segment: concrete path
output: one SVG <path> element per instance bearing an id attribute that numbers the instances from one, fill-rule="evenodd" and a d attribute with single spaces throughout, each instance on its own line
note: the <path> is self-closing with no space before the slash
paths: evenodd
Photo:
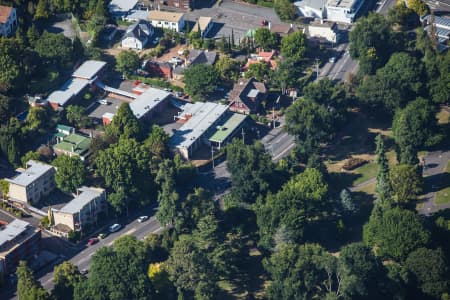
<path id="1" fill-rule="evenodd" d="M 360 183 L 356 185 L 349 188 L 349 189 L 351 192 L 360 190 L 366 186 L 367 186 L 376 182 L 376 178 L 375 177 Z"/>

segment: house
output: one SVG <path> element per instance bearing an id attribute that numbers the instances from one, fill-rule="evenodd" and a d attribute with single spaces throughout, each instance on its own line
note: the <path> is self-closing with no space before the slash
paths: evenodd
<path id="1" fill-rule="evenodd" d="M 148 71 L 152 77 L 162 77 L 168 79 L 172 79 L 173 77 L 172 70 L 172 66 L 169 62 L 164 62 L 148 61 L 144 66 L 144 70 Z"/>
<path id="2" fill-rule="evenodd" d="M 39 252 L 41 245 L 41 230 L 31 225 L 27 222 L 19 219 L 15 219 L 5 225 L 0 226 L 0 281 L 5 282 L 5 275 L 15 272 L 17 266 L 20 260 L 28 260 L 35 256 Z"/>
<path id="3" fill-rule="evenodd" d="M 113 0 L 108 4 L 108 8 L 111 15 L 115 18 L 121 18 L 125 16 L 133 9 L 136 7 L 138 0 Z"/>
<path id="4" fill-rule="evenodd" d="M 326 16 L 326 6 L 327 0 L 302 0 L 294 2 L 294 4 L 297 8 L 301 17 L 313 18 L 324 19 Z"/>
<path id="5" fill-rule="evenodd" d="M 210 17 L 205 17 L 201 16 L 197 21 L 193 28 L 192 27 L 192 32 L 196 32 L 200 31 L 201 37 L 204 38 L 206 37 L 213 26 L 212 18 Z"/>
<path id="6" fill-rule="evenodd" d="M 148 18 L 151 23 L 154 27 L 174 30 L 177 32 L 181 32 L 184 27 L 185 23 L 184 14 L 182 13 L 169 12 L 154 10 L 149 12 Z"/>
<path id="7" fill-rule="evenodd" d="M 103 41 L 111 42 L 115 37 L 118 31 L 117 30 L 117 26 L 116 26 L 112 24 L 108 24 L 102 29 L 100 37 Z"/>
<path id="8" fill-rule="evenodd" d="M 425 30 L 427 31 L 429 35 L 434 35 L 435 40 L 438 42 L 438 49 L 441 53 L 449 48 L 448 44 L 450 37 L 450 17 L 427 15 L 422 20 L 425 26 Z"/>
<path id="9" fill-rule="evenodd" d="M 49 218 L 52 225 L 51 231 L 67 238 L 71 231 L 81 231 L 86 226 L 91 225 L 97 222 L 100 213 L 106 213 L 108 208 L 105 190 L 101 188 L 89 187 L 82 187 L 77 190 L 77 195 L 68 203 L 60 209 L 49 208 Z"/>
<path id="10" fill-rule="evenodd" d="M 57 133 L 56 135 L 63 136 L 61 137 L 67 136 L 71 134 L 75 133 L 75 128 L 70 126 L 59 124 L 58 123 L 56 127 Z"/>
<path id="11" fill-rule="evenodd" d="M 73 156 L 77 156 L 83 161 L 91 154 L 90 150 L 91 138 L 75 133 L 71 133 L 70 135 L 62 136 L 56 135 L 57 143 L 53 145 L 53 149 L 56 155 L 67 155 L 71 157 Z"/>
<path id="12" fill-rule="evenodd" d="M 261 51 L 257 54 L 251 54 L 250 56 L 247 60 L 247 62 L 244 67 L 244 70 L 248 70 L 248 69 L 250 65 L 255 63 L 264 62 L 273 70 L 275 70 L 277 66 L 277 61 L 276 63 L 275 57 L 278 53 L 274 50 L 268 52 L 262 51 Z"/>
<path id="13" fill-rule="evenodd" d="M 273 33 L 274 33 L 279 37 L 281 38 L 292 33 L 296 31 L 296 29 L 293 25 L 293 24 L 288 25 L 284 24 L 272 24 L 270 21 L 268 26 L 269 28 L 269 30 Z"/>
<path id="14" fill-rule="evenodd" d="M 267 95 L 267 89 L 264 83 L 256 81 L 257 80 L 253 78 L 247 79 L 242 78 L 234 85 L 233 89 L 230 93 L 229 99 L 230 105 L 230 110 L 234 112 L 245 114 L 251 114 L 257 112 L 262 101 L 266 99 Z"/>
<path id="15" fill-rule="evenodd" d="M 12 7 L 0 5 L 0 37 L 6 37 L 11 35 L 18 24 L 17 20 L 17 16 L 16 9 Z"/>
<path id="16" fill-rule="evenodd" d="M 50 165 L 36 161 L 31 160 L 26 163 L 26 169 L 19 175 L 11 179 L 5 179 L 9 184 L 9 196 L 10 200 L 24 203 L 28 203 L 32 205 L 38 203 L 42 198 L 50 193 L 55 187 L 55 183 L 54 179 L 55 171 L 54 167 Z"/>
<path id="17" fill-rule="evenodd" d="M 183 77 L 183 73 L 186 68 L 193 65 L 200 64 L 213 65 L 216 61 L 218 57 L 218 56 L 217 52 L 204 50 L 191 49 L 184 65 L 175 67 L 173 71 L 173 75 L 175 79 L 180 79 Z"/>
<path id="18" fill-rule="evenodd" d="M 323 41 L 335 44 L 339 42 L 339 36 L 338 29 L 336 23 L 332 22 L 325 22 L 321 21 L 319 22 L 314 22 L 310 23 L 307 27 L 306 33 L 308 37 L 313 40 Z"/>
<path id="19" fill-rule="evenodd" d="M 225 115 L 228 110 L 226 105 L 209 102 L 201 103 L 200 101 L 193 104 L 188 103 L 183 106 L 182 111 L 175 117 L 180 123 L 184 123 L 174 134 L 168 143 L 173 151 L 178 151 L 187 161 L 191 158 L 196 149 L 208 142 L 209 137 L 216 128 L 217 124 Z"/>
<path id="20" fill-rule="evenodd" d="M 128 27 L 122 39 L 121 44 L 122 47 L 131 49 L 142 50 L 147 44 L 150 40 L 154 33 L 153 26 L 148 21 L 144 20 L 139 20 Z"/>
<path id="21" fill-rule="evenodd" d="M 136 22 L 140 20 L 148 20 L 148 17 L 150 12 L 146 10 L 136 9 L 132 9 L 123 19 L 129 22 Z"/>
<path id="22" fill-rule="evenodd" d="M 365 0 L 328 0 L 326 7 L 326 18 L 328 21 L 348 24 L 352 24 L 355 20 L 357 15 Z"/>
<path id="23" fill-rule="evenodd" d="M 53 92 L 48 96 L 46 100 L 54 110 L 61 110 L 76 99 L 84 94 L 91 85 L 97 78 L 101 76 L 104 71 L 106 63 L 101 61 L 90 60 L 86 61 L 78 68 L 73 72 L 72 76 L 60 89 Z"/>

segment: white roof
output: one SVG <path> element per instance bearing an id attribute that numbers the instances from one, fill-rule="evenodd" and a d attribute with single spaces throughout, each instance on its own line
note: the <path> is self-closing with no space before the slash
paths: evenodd
<path id="1" fill-rule="evenodd" d="M 74 214 L 78 212 L 86 205 L 101 195 L 104 191 L 104 189 L 98 188 L 84 187 L 82 187 L 77 190 L 81 192 L 81 193 L 67 204 L 59 210 L 63 213 Z"/>
<path id="2" fill-rule="evenodd" d="M 356 4 L 357 0 L 328 0 L 327 6 L 333 7 L 346 8 L 350 9 L 351 8 Z"/>
<path id="3" fill-rule="evenodd" d="M 29 185 L 38 179 L 48 171 L 54 168 L 53 167 L 53 166 L 47 164 L 32 160 L 31 160 L 27 162 L 27 168 L 24 172 L 12 179 L 6 179 L 8 182 L 25 187 Z"/>
<path id="4" fill-rule="evenodd" d="M 87 60 L 89 61 L 85 61 L 73 74 L 72 77 L 83 78 L 89 80 L 93 79 L 97 74 L 106 64 L 106 62 L 93 60 Z"/>
<path id="5" fill-rule="evenodd" d="M 302 0 L 294 2 L 294 5 L 299 7 L 310 8 L 314 9 L 319 10 L 324 8 L 327 2 L 327 0 Z"/>
<path id="6" fill-rule="evenodd" d="M 141 10 L 133 10 L 129 12 L 125 18 L 127 20 L 135 21 L 138 20 L 147 20 L 149 15 L 149 11 Z"/>
<path id="7" fill-rule="evenodd" d="M 5 228 L 4 229 L 0 231 L 0 246 L 3 246 L 4 244 L 13 240 L 18 236 L 24 232 L 30 224 L 27 222 L 18 219 L 14 219 L 11 223 L 7 224 Z"/>
<path id="8" fill-rule="evenodd" d="M 154 108 L 163 100 L 167 98 L 171 94 L 167 92 L 159 89 L 153 88 L 148 88 L 145 92 L 138 96 L 134 101 L 130 103 L 130 108 L 135 116 L 139 119 L 149 112 Z"/>
<path id="9" fill-rule="evenodd" d="M 188 148 L 205 133 L 207 132 L 210 127 L 214 125 L 217 121 L 227 110 L 228 106 L 222 104 L 218 104 L 210 102 L 201 103 L 200 101 L 193 104 L 185 104 L 185 109 L 182 115 L 191 115 L 187 122 L 175 132 L 170 141 L 171 146 L 175 148 Z"/>
<path id="10" fill-rule="evenodd" d="M 108 4 L 109 10 L 112 13 L 125 13 L 129 11 L 135 7 L 138 1 L 139 0 L 113 0 Z"/>
<path id="11" fill-rule="evenodd" d="M 107 112 L 103 114 L 102 117 L 102 118 L 106 118 L 107 119 L 112 120 L 114 116 L 114 113 Z"/>
<path id="12" fill-rule="evenodd" d="M 48 96 L 47 101 L 52 103 L 56 103 L 60 105 L 60 106 L 64 106 L 72 97 L 77 95 L 90 83 L 84 79 L 74 78 L 70 78 L 60 89 L 53 92 Z"/>

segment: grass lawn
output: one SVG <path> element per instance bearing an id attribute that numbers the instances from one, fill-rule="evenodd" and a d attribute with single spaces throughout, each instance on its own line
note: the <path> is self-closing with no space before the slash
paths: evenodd
<path id="1" fill-rule="evenodd" d="M 353 183 L 353 185 L 356 185 L 366 181 L 372 178 L 376 177 L 377 171 L 377 164 L 374 162 L 370 162 L 354 170 L 354 173 L 360 175 Z"/>
<path id="2" fill-rule="evenodd" d="M 435 203 L 438 204 L 443 204 L 450 203 L 450 161 L 449 161 L 446 168 L 446 172 L 444 175 L 444 179 L 442 183 L 442 186 L 444 188 L 436 193 Z"/>
<path id="3" fill-rule="evenodd" d="M 376 182 L 373 182 L 359 189 L 355 190 L 355 191 L 359 192 L 363 192 L 369 195 L 375 195 L 376 193 L 375 188 L 376 190 Z"/>

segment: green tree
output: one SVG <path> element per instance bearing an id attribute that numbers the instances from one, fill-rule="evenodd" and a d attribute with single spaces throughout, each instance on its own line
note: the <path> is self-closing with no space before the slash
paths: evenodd
<path id="1" fill-rule="evenodd" d="M 233 196 L 240 201 L 248 203 L 254 203 L 257 197 L 264 194 L 268 191 L 270 182 L 273 174 L 273 166 L 271 158 L 265 151 L 264 146 L 259 143 L 252 145 L 245 145 L 240 141 L 236 139 L 228 145 L 226 150 L 227 156 L 227 168 L 231 174 L 232 188 L 231 188 Z"/>
<path id="2" fill-rule="evenodd" d="M 11 113 L 10 111 L 12 107 L 12 103 L 11 99 L 7 96 L 0 94 L 0 124 L 5 124 L 8 120 Z"/>
<path id="3" fill-rule="evenodd" d="M 69 105 L 65 110 L 67 120 L 71 123 L 71 125 L 75 126 L 79 128 L 84 128 L 90 125 L 91 123 L 89 117 L 85 114 L 84 109 L 83 107 L 76 105 Z"/>
<path id="4" fill-rule="evenodd" d="M 410 8 L 414 11 L 420 16 L 424 16 L 428 14 L 429 14 L 429 8 L 425 2 L 421 0 L 408 0 L 407 3 L 409 8 Z"/>
<path id="5" fill-rule="evenodd" d="M 282 94 L 286 94 L 287 88 L 291 88 L 297 86 L 298 79 L 301 77 L 302 67 L 292 59 L 284 59 L 279 62 L 275 70 L 272 74 L 272 80 L 271 85 L 275 86 L 279 88 Z"/>
<path id="6" fill-rule="evenodd" d="M 35 278 L 33 272 L 27 265 L 25 261 L 20 261 L 16 271 L 17 277 L 18 278 L 17 289 L 18 298 L 22 300 L 49 300 L 50 298 L 45 289 L 40 286 L 39 282 Z"/>
<path id="7" fill-rule="evenodd" d="M 153 125 L 149 134 L 147 138 L 144 142 L 145 147 L 149 150 L 154 159 L 155 157 L 160 160 L 168 156 L 168 150 L 169 152 L 168 146 L 169 138 L 168 134 L 164 130 L 164 129 L 157 125 Z"/>
<path id="8" fill-rule="evenodd" d="M 382 136 L 379 134 L 376 138 L 376 156 L 377 154 L 376 162 L 378 166 L 376 181 L 376 190 L 378 194 L 378 198 L 382 203 L 389 200 L 392 194 L 392 189 L 389 174 L 390 173 L 389 168 L 389 164 L 388 160 L 386 156 L 386 151 Z"/>
<path id="9" fill-rule="evenodd" d="M 224 81 L 235 81 L 239 78 L 240 72 L 240 63 L 236 60 L 224 55 L 225 56 L 220 56 L 219 60 L 215 63 L 215 67 L 217 70 L 221 79 Z"/>
<path id="10" fill-rule="evenodd" d="M 366 17 L 359 18 L 349 36 L 350 48 L 350 54 L 352 58 L 358 58 L 360 65 L 360 72 L 364 74 L 372 74 L 380 67 L 384 65 L 393 51 L 392 35 L 392 31 L 389 24 L 381 14 L 371 13 Z"/>
<path id="11" fill-rule="evenodd" d="M 302 31 L 297 31 L 293 33 L 285 36 L 281 39 L 281 53 L 283 56 L 283 58 L 288 58 L 293 60 L 296 62 L 300 61 L 304 56 L 306 52 L 307 47 L 306 42 L 306 36 Z"/>
<path id="12" fill-rule="evenodd" d="M 402 110 L 398 110 L 395 114 L 392 127 L 394 138 L 399 148 L 399 161 L 402 163 L 414 165 L 418 163 L 417 154 L 419 148 L 425 146 L 427 141 L 436 130 L 437 121 L 435 115 L 435 111 L 428 101 L 422 98 L 418 98 L 418 99 L 410 103 Z"/>
<path id="13" fill-rule="evenodd" d="M 19 79 L 23 78 L 23 72 L 22 55 L 20 46 L 14 39 L 10 38 L 2 38 L 0 41 L 0 91 L 3 92 L 9 91 L 10 89 L 18 87 L 20 83 Z"/>
<path id="14" fill-rule="evenodd" d="M 48 19 L 50 15 L 50 10 L 48 0 L 39 0 L 37 4 L 36 9 L 34 16 L 34 18 L 35 20 L 40 19 Z"/>
<path id="15" fill-rule="evenodd" d="M 343 189 L 340 194 L 341 205 L 345 213 L 354 214 L 358 210 L 350 193 L 347 189 Z"/>
<path id="16" fill-rule="evenodd" d="M 203 64 L 197 64 L 186 69 L 183 74 L 184 76 L 185 90 L 196 100 L 204 101 L 207 96 L 216 90 L 217 86 L 219 82 L 219 74 L 216 69 L 212 66 Z"/>
<path id="17" fill-rule="evenodd" d="M 66 261 L 56 266 L 55 265 L 53 277 L 54 287 L 52 291 L 52 296 L 57 300 L 69 300 L 73 299 L 74 289 L 75 285 L 76 285 L 83 280 L 83 277 L 76 266 L 70 262 Z"/>
<path id="18" fill-rule="evenodd" d="M 193 193 L 190 193 L 185 200 L 181 202 L 179 211 L 177 215 L 176 226 L 178 232 L 192 232 L 196 227 L 199 222 L 200 218 L 206 215 L 214 213 L 214 203 L 211 194 L 207 191 L 201 188 L 196 188 Z"/>
<path id="19" fill-rule="evenodd" d="M 158 173 L 155 180 L 160 186 L 160 190 L 158 193 L 158 201 L 159 207 L 156 216 L 157 219 L 163 227 L 164 226 L 171 225 L 176 217 L 179 196 L 175 188 L 175 172 L 173 164 L 170 160 L 164 160 L 159 166 Z"/>
<path id="20" fill-rule="evenodd" d="M 254 77 L 256 80 L 261 81 L 267 81 L 271 75 L 271 71 L 269 66 L 266 62 L 262 61 L 261 62 L 253 63 L 249 65 L 247 72 L 245 72 L 245 78 L 250 78 Z"/>
<path id="21" fill-rule="evenodd" d="M 267 248 L 272 248 L 274 235 L 281 226 L 283 226 L 292 233 L 292 238 L 297 242 L 302 241 L 304 229 L 305 225 L 315 219 L 321 217 L 322 209 L 326 207 L 328 196 L 328 186 L 324 181 L 322 174 L 317 169 L 306 169 L 304 172 L 297 175 L 284 185 L 278 193 L 274 195 L 269 193 L 265 200 L 259 198 L 257 203 L 256 210 L 257 223 L 259 228 L 260 244 Z"/>
<path id="22" fill-rule="evenodd" d="M 23 124 L 19 120 L 15 118 L 11 118 L 8 123 L 0 127 L 0 149 L 9 162 L 9 163 L 14 164 L 18 163 L 23 152 L 25 136 L 23 132 Z"/>
<path id="23" fill-rule="evenodd" d="M 54 65 L 63 67 L 72 61 L 72 53 L 73 49 L 71 40 L 62 34 L 56 34 L 45 31 L 36 42 L 35 46 L 35 50 L 39 55 L 46 63 L 50 65 Z M 46 0 L 39 0 L 44 1 Z"/>
<path id="24" fill-rule="evenodd" d="M 40 154 L 37 152 L 31 151 L 29 151 L 23 155 L 21 159 L 22 167 L 26 168 L 26 165 L 29 160 L 34 160 L 39 161 L 42 159 Z"/>
<path id="25" fill-rule="evenodd" d="M 53 162 L 53 165 L 57 170 L 55 177 L 55 181 L 58 188 L 66 192 L 73 192 L 85 182 L 87 173 L 84 163 L 76 156 L 59 155 Z"/>
<path id="26" fill-rule="evenodd" d="M 424 246 L 429 242 L 430 236 L 429 232 L 423 226 L 419 217 L 414 212 L 396 207 L 382 212 L 379 207 L 375 206 L 370 217 L 369 222 L 364 225 L 363 236 L 364 242 L 375 250 L 376 255 L 381 257 L 394 259 L 402 263 L 411 252 L 420 247 Z"/>
<path id="27" fill-rule="evenodd" d="M 290 21 L 295 20 L 295 19 L 297 15 L 297 10 L 293 3 L 287 0 L 275 0 L 274 3 L 274 8 L 277 14 L 280 18 L 281 20 L 286 21 Z"/>
<path id="28" fill-rule="evenodd" d="M 29 27 L 27 31 L 27 38 L 29 43 L 33 48 L 34 46 L 40 37 L 40 33 L 35 24 L 31 24 L 33 25 Z"/>
<path id="29" fill-rule="evenodd" d="M 423 292 L 423 293 L 436 299 L 440 299 L 443 294 L 448 291 L 450 286 L 448 262 L 442 249 L 438 249 L 434 250 L 425 248 L 417 248 L 414 252 L 410 253 L 405 263 L 406 268 L 413 273 L 418 285 Z"/>
<path id="30" fill-rule="evenodd" d="M 197 299 L 214 299 L 212 296 L 217 290 L 216 282 L 217 278 L 216 272 L 211 266 L 206 256 L 205 252 L 198 249 L 195 243 L 191 237 L 183 234 L 175 243 L 167 263 L 167 269 L 170 279 L 174 284 L 177 289 L 179 295 L 189 296 L 195 294 Z"/>
<path id="31" fill-rule="evenodd" d="M 278 41 L 276 34 L 271 32 L 270 30 L 264 27 L 263 27 L 256 29 L 254 35 L 254 39 L 257 45 L 263 49 L 267 51 L 269 51 L 277 48 L 279 44 Z"/>
<path id="32" fill-rule="evenodd" d="M 407 203 L 417 199 L 417 195 L 419 195 L 422 190 L 422 180 L 421 175 L 419 175 L 415 166 L 405 164 L 401 164 L 392 168 L 390 175 L 390 183 L 392 187 L 392 191 L 393 199 L 398 203 Z"/>
<path id="33" fill-rule="evenodd" d="M 139 57 L 137 53 L 131 50 L 124 50 L 126 51 L 121 51 L 118 55 L 116 59 L 116 69 L 127 76 L 127 77 L 131 75 L 139 68 L 140 62 Z"/>
<path id="34" fill-rule="evenodd" d="M 139 139 L 141 135 L 141 129 L 138 121 L 136 117 L 133 113 L 128 103 L 123 102 L 119 107 L 116 114 L 114 116 L 112 121 L 110 125 L 106 127 L 106 133 L 110 136 L 116 138 L 122 137 L 125 138 L 134 138 Z"/>

